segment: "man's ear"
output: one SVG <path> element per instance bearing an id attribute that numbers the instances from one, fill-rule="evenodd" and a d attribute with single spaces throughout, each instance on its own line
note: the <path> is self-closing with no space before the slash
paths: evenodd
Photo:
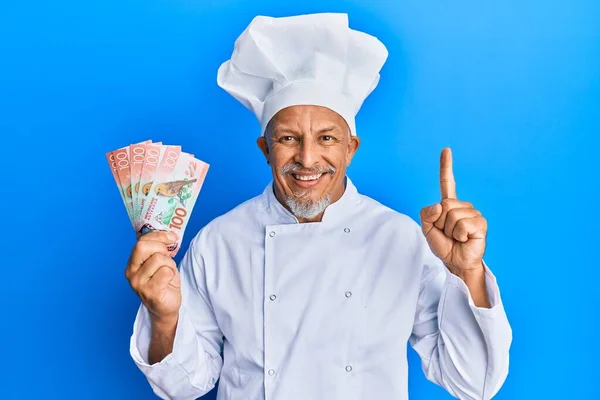
<path id="1" fill-rule="evenodd" d="M 351 135 L 349 139 L 347 153 L 347 166 L 349 166 L 351 162 L 354 155 L 360 146 L 360 138 L 356 136 Z"/>
<path id="2" fill-rule="evenodd" d="M 262 136 L 257 139 L 257 144 L 260 149 L 264 155 L 268 165 L 270 161 L 270 155 L 267 141 L 265 137 L 263 136 Z"/>

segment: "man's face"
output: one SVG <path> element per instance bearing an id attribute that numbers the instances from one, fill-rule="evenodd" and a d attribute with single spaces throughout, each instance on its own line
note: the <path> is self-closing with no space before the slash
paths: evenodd
<path id="1" fill-rule="evenodd" d="M 300 220 L 307 221 L 319 220 L 326 206 L 338 200 L 344 192 L 344 180 L 346 169 L 358 147 L 360 142 L 358 138 L 350 135 L 348 125 L 342 117 L 328 108 L 317 106 L 293 106 L 281 110 L 272 118 L 265 132 L 265 136 L 258 139 L 258 144 L 272 168 L 276 195 Z"/>

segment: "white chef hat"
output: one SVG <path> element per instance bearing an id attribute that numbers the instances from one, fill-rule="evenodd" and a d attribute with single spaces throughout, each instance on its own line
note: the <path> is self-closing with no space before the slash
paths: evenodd
<path id="1" fill-rule="evenodd" d="M 256 16 L 236 41 L 231 59 L 223 63 L 218 70 L 217 83 L 256 115 L 261 125 L 263 135 L 268 122 L 281 109 L 295 105 L 316 105 L 326 107 L 336 112 L 347 121 L 352 135 L 356 135 L 354 118 L 367 96 L 372 92 L 379 82 L 379 72 L 388 55 L 386 47 L 376 37 L 348 28 L 348 14 L 324 13 L 278 18 Z"/>

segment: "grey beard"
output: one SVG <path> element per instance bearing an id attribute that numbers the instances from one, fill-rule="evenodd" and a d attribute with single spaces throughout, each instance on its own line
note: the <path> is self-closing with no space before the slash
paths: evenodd
<path id="1" fill-rule="evenodd" d="M 293 215 L 299 218 L 307 219 L 311 219 L 322 213 L 329 206 L 331 199 L 331 195 L 329 194 L 319 200 L 313 201 L 310 200 L 302 202 L 290 197 L 286 197 L 286 204 L 289 208 Z"/>
<path id="2" fill-rule="evenodd" d="M 292 213 L 294 215 L 298 218 L 311 219 L 323 212 L 329 205 L 331 201 L 331 195 L 329 194 L 318 200 L 314 201 L 307 199 L 303 201 L 303 198 L 307 197 L 311 192 L 311 189 L 302 189 L 293 193 L 293 197 L 286 196 L 285 202 Z M 302 164 L 298 163 L 294 163 L 286 165 L 280 169 L 281 174 L 285 175 L 299 172 L 300 171 L 309 171 L 315 174 L 329 173 L 333 174 L 337 169 L 330 165 L 324 167 L 318 166 L 309 169 L 303 168 Z"/>

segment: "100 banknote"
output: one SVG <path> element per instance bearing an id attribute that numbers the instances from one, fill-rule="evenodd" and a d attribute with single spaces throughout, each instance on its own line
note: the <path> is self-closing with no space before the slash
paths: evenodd
<path id="1" fill-rule="evenodd" d="M 121 148 L 106 154 L 111 169 L 131 222 L 138 236 L 155 230 L 175 232 L 179 239 L 169 250 L 174 251 L 180 246 L 187 224 L 209 168 L 208 164 L 195 158 L 192 154 L 182 152 L 180 146 L 172 146 L 146 141 Z"/>

